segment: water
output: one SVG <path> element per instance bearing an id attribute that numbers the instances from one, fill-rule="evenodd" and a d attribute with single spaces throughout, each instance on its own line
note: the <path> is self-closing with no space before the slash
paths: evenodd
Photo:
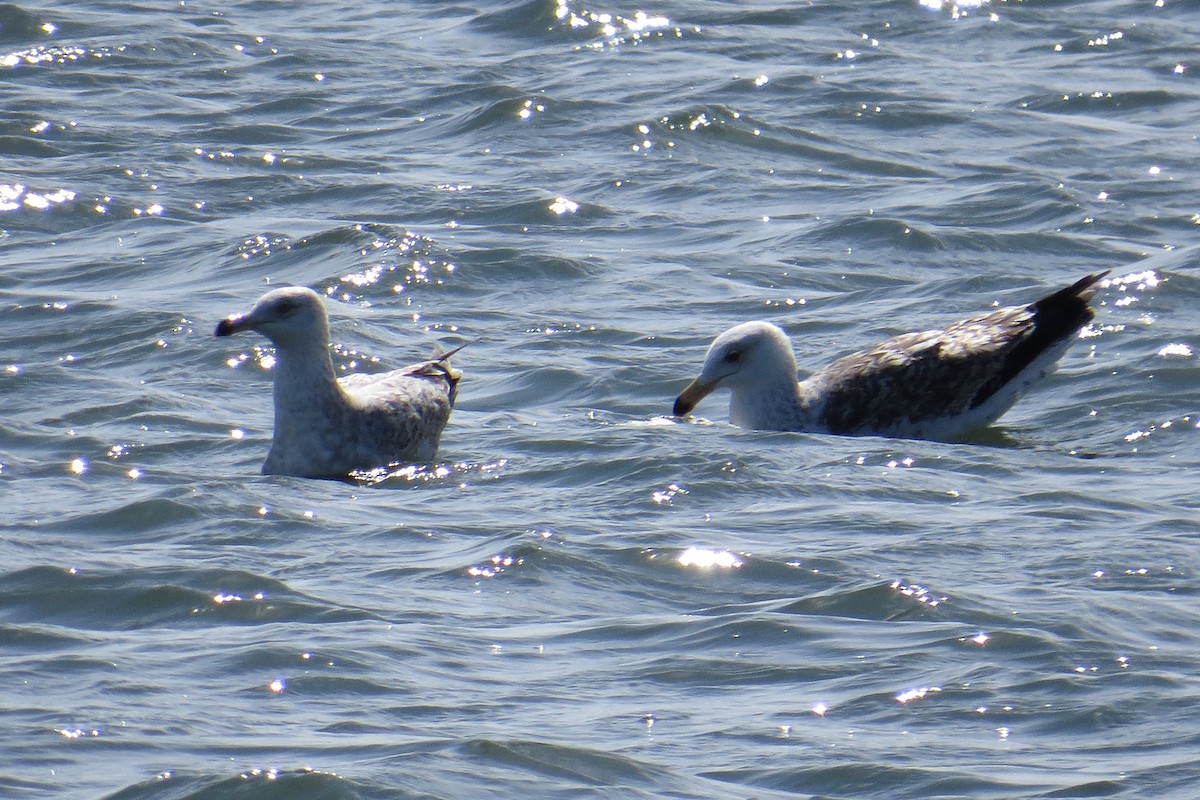
<path id="1" fill-rule="evenodd" d="M 543 0 L 504 4 L 81 2 L 0 7 L 0 504 L 0 796 L 167 799 L 468 797 L 1193 798 L 1200 771 L 1197 475 L 1200 425 L 1197 16 L 1189 2 L 770 4 L 705 2 L 629 5 Z M 679 424 L 664 416 L 720 329 L 759 316 L 786 326 L 806 370 L 887 334 L 933 326 L 1003 303 L 1028 301 L 1100 268 L 1119 278 L 1097 295 L 1098 319 L 1053 375 L 977 442 L 957 444 L 749 432 L 728 427 L 722 397 L 697 409 L 712 424 Z M 252 303 L 268 283 L 305 283 L 329 294 L 339 369 L 386 369 L 478 337 L 456 360 L 467 376 L 437 464 L 361 484 L 259 477 L 270 434 L 270 351 L 260 339 L 213 339 L 215 321 Z"/>

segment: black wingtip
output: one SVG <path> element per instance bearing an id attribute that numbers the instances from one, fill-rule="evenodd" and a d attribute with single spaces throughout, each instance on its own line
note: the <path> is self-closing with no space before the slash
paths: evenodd
<path id="1" fill-rule="evenodd" d="M 476 344 L 484 340 L 484 337 L 481 336 L 463 343 L 447 351 L 441 351 L 440 347 L 436 347 L 433 355 L 430 361 L 439 362 L 444 362 L 465 348 L 471 345 Z"/>
<path id="2" fill-rule="evenodd" d="M 1082 301 L 1086 303 L 1095 295 L 1099 288 L 1098 284 L 1111 273 L 1111 269 L 1085 276 L 1073 284 L 1046 297 L 1034 304 L 1036 308 L 1058 305 L 1075 301 Z"/>
<path id="3" fill-rule="evenodd" d="M 1075 335 L 1093 320 L 1095 313 L 1089 302 L 1100 288 L 1098 284 L 1110 273 L 1106 270 L 1083 277 L 1073 284 L 1032 303 L 1028 308 L 1033 314 L 1033 328 L 1008 355 L 1003 368 L 982 386 L 971 402 L 971 408 L 980 405 L 1032 363 L 1044 352 L 1066 339 Z"/>
<path id="4" fill-rule="evenodd" d="M 218 323 L 214 332 L 214 336 L 221 337 L 229 336 L 236 332 L 234 324 L 231 319 L 223 319 Z"/>
<path id="5" fill-rule="evenodd" d="M 1089 303 L 1100 288 L 1098 284 L 1111 272 L 1105 271 L 1085 276 L 1073 284 L 1043 298 L 1031 305 L 1037 325 L 1047 328 L 1054 338 L 1072 333 L 1083 327 L 1095 316 Z"/>

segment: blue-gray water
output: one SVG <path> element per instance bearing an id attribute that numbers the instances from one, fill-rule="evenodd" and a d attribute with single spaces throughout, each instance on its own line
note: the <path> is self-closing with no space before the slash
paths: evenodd
<path id="1" fill-rule="evenodd" d="M 502 3 L 75 0 L 0 9 L 0 797 L 140 800 L 418 797 L 1189 798 L 1200 780 L 1200 446 L 1200 140 L 1200 18 L 1189 0 L 935 4 L 530 0 Z M 665 416 L 716 332 L 744 319 L 770 318 L 790 330 L 805 370 L 891 333 L 930 327 L 1004 303 L 1028 301 L 1100 268 L 1122 277 L 1097 295 L 1097 320 L 1050 377 L 979 441 L 957 444 L 747 432 L 727 426 L 723 397 L 697 409 L 710 423 L 680 424 Z M 269 353 L 262 339 L 213 339 L 215 321 L 250 305 L 269 283 L 305 283 L 329 294 L 340 368 L 380 370 L 479 337 L 455 361 L 467 374 L 437 463 L 369 485 L 258 476 L 271 428 Z"/>

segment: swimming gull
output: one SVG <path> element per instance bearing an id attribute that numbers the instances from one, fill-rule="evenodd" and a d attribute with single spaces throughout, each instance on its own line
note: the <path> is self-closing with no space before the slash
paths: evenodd
<path id="1" fill-rule="evenodd" d="M 731 389 L 730 420 L 736 426 L 755 429 L 951 440 L 991 423 L 1011 407 L 1023 392 L 1049 372 L 1094 314 L 1089 304 L 1106 272 L 1092 275 L 1029 305 L 1005 307 L 934 330 L 899 335 L 840 359 L 797 384 L 797 367 L 789 338 L 779 327 L 764 321 L 747 322 L 719 334 L 708 349 L 700 375 L 680 393 L 673 406 L 676 417 L 689 414 L 700 400 L 721 386 Z"/>
<path id="2" fill-rule="evenodd" d="M 381 374 L 355 373 L 336 378 L 329 350 L 329 325 L 325 307 L 318 293 L 304 287 L 282 287 L 264 294 L 248 313 L 223 319 L 216 327 L 215 336 L 229 336 L 249 329 L 263 335 L 275 345 L 274 407 L 275 419 L 272 445 L 262 468 L 262 473 L 304 477 L 343 478 L 356 470 L 368 470 L 399 462 L 428 461 L 435 456 L 442 431 L 450 415 L 461 373 L 448 364 L 449 352 L 422 363 Z"/>

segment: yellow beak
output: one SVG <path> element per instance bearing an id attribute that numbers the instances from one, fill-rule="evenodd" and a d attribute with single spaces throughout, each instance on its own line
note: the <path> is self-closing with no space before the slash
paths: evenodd
<path id="1" fill-rule="evenodd" d="M 686 387 L 675 400 L 673 411 L 674 416 L 683 416 L 689 414 L 701 400 L 717 388 L 719 382 L 704 383 L 698 377 Z"/>

